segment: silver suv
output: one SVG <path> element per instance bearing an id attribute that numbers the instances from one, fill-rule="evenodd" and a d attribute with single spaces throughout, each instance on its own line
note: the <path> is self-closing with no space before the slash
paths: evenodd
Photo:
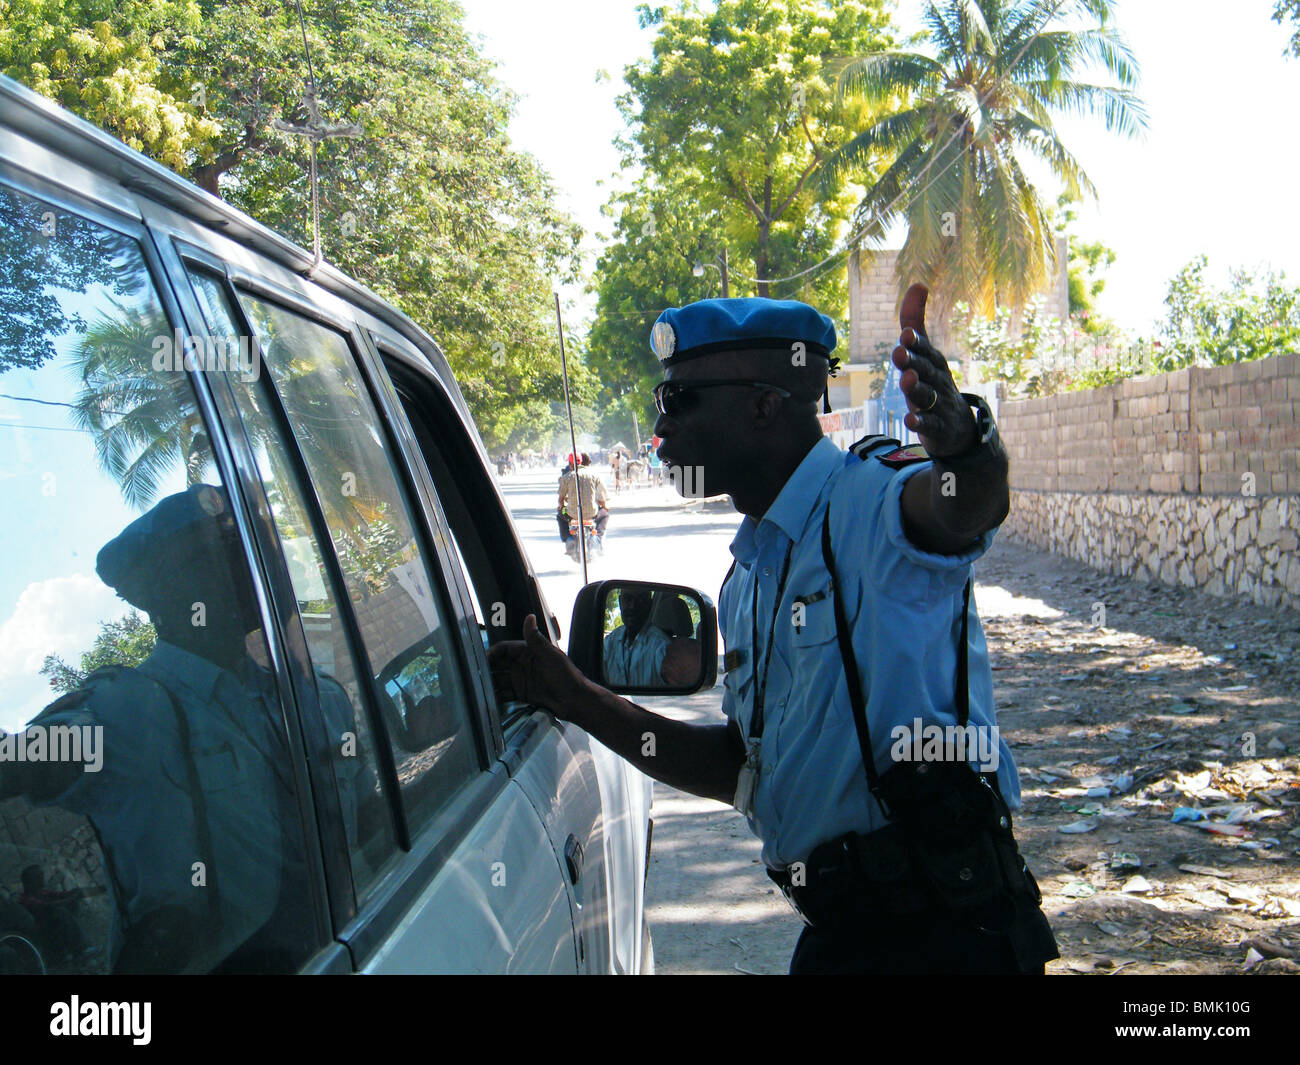
<path id="1" fill-rule="evenodd" d="M 426 333 L 369 291 L 257 223 L 11 81 L 0 79 L 0 730 L 0 972 L 640 972 L 650 951 L 642 901 L 650 838 L 650 781 L 581 732 L 527 705 L 501 705 L 492 691 L 485 649 L 536 613 L 558 637 L 445 357 Z M 708 627 L 703 654 L 714 662 L 713 615 L 697 607 L 684 635 Z M 587 624 L 584 647 L 601 637 Z"/>

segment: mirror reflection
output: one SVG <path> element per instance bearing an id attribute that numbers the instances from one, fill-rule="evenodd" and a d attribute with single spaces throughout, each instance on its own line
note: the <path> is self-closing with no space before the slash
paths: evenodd
<path id="1" fill-rule="evenodd" d="M 629 582 L 609 588 L 604 602 L 603 675 L 608 686 L 667 691 L 694 686 L 701 677 L 702 664 L 698 629 L 701 621 L 700 603 L 694 598 L 679 591 Z"/>

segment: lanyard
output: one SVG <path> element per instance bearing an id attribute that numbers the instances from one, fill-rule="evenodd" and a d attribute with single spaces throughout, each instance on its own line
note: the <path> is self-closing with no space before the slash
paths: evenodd
<path id="1" fill-rule="evenodd" d="M 764 653 L 761 674 L 755 670 L 754 705 L 750 726 L 750 740 L 761 739 L 764 727 L 764 710 L 768 671 L 781 602 L 788 574 L 794 544 L 792 540 L 787 549 L 775 595 L 769 639 Z M 751 609 L 752 648 L 751 655 L 755 656 L 755 667 L 758 646 L 757 623 L 756 619 L 758 600 L 758 574 L 754 576 Z"/>

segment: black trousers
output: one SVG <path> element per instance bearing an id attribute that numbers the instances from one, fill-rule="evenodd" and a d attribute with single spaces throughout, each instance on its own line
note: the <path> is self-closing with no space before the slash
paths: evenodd
<path id="1" fill-rule="evenodd" d="M 905 975 L 963 974 L 1026 974 L 1019 965 L 1007 934 L 982 930 L 972 922 L 944 911 L 897 917 L 847 928 L 823 929 L 804 927 L 790 964 L 790 975 L 900 974 Z M 1040 975 L 1045 971 L 1041 963 L 1027 972 Z"/>

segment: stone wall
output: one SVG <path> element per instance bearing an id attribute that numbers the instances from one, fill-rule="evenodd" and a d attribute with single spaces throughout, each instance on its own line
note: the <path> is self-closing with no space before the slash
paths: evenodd
<path id="1" fill-rule="evenodd" d="M 1012 510 L 1002 533 L 1114 573 L 1204 589 L 1214 594 L 1242 596 L 1262 605 L 1300 608 L 1300 354 L 1222 367 L 1189 369 L 1094 390 L 1002 404 L 998 423 L 1011 459 Z"/>

